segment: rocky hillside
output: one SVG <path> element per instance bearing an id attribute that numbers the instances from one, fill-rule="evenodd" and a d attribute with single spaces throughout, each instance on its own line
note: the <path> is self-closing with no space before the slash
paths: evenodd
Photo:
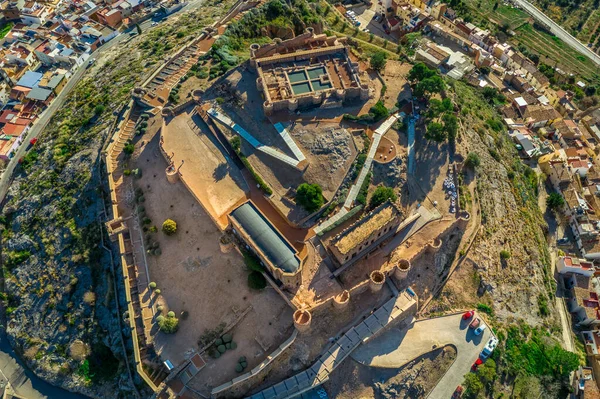
<path id="1" fill-rule="evenodd" d="M 70 94 L 66 102 L 41 135 L 37 145 L 25 158 L 2 208 L 2 252 L 7 331 L 11 343 L 35 372 L 49 382 L 94 397 L 110 398 L 130 396 L 133 386 L 126 371 L 116 298 L 121 299 L 120 309 L 124 309 L 122 286 L 115 292 L 109 252 L 102 248 L 103 236 L 106 243 L 102 220 L 103 200 L 107 194 L 101 171 L 100 153 L 121 108 L 130 99 L 130 90 L 153 72 L 165 55 L 174 52 L 229 7 L 226 3 L 208 5 L 193 14 L 171 17 L 168 22 L 141 35 L 130 42 L 125 41 L 100 55 L 96 64 Z M 125 348 L 131 348 L 129 332 L 123 328 Z"/>

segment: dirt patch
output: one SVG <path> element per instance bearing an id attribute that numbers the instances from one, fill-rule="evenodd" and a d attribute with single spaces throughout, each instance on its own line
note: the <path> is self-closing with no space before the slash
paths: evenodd
<path id="1" fill-rule="evenodd" d="M 157 241 L 163 254 L 146 256 L 151 281 L 156 282 L 166 306 L 164 311 L 173 310 L 180 318 L 180 329 L 175 335 L 167 335 L 152 329 L 155 347 L 163 360 L 169 359 L 174 364 L 178 364 L 194 350 L 198 350 L 198 339 L 206 329 L 214 329 L 222 323 L 235 326 L 231 332 L 237 345 L 237 350 L 228 351 L 217 360 L 205 356 L 208 365 L 189 383 L 202 393 L 237 376 L 235 366 L 240 356 L 246 356 L 249 368 L 255 367 L 259 363 L 292 333 L 292 311 L 273 289 L 267 288 L 261 291 L 250 290 L 247 285 L 248 272 L 242 258 L 237 250 L 222 251 L 220 241 L 221 233 L 209 216 L 181 182 L 170 184 L 165 177 L 166 164 L 158 148 L 158 141 L 156 137 L 142 137 L 149 140 L 142 148 L 136 166 L 142 168 L 144 174 L 135 184 L 144 190 L 146 216 L 150 221 L 149 226 L 158 226 L 159 232 L 153 233 L 147 232 L 153 242 Z M 162 223 L 167 217 L 177 222 L 177 233 L 173 236 L 167 236 L 159 230 Z M 206 154 L 199 155 L 206 158 Z"/>
<path id="2" fill-rule="evenodd" d="M 383 99 L 386 107 L 390 108 L 396 105 L 400 100 L 410 100 L 411 96 L 411 92 L 410 87 L 406 79 L 406 77 L 412 66 L 411 64 L 393 60 L 388 60 L 382 75 L 384 81 L 387 88 Z"/>
<path id="3" fill-rule="evenodd" d="M 425 398 L 445 372 L 449 368 L 456 358 L 456 350 L 450 346 L 438 349 L 416 359 L 401 368 L 388 369 L 382 368 L 373 368 L 359 364 L 350 358 L 342 363 L 334 373 L 330 376 L 330 380 L 323 385 L 330 397 L 339 399 L 362 398 L 384 399 L 401 398 Z"/>

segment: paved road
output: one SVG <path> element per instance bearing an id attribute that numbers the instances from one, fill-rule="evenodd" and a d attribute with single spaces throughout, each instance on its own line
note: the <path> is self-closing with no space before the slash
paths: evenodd
<path id="1" fill-rule="evenodd" d="M 470 372 L 470 368 L 489 339 L 491 335 L 489 328 L 480 336 L 476 336 L 468 327 L 468 323 L 461 320 L 462 315 L 458 314 L 414 322 L 409 327 L 389 329 L 380 336 L 356 349 L 350 357 L 362 364 L 374 367 L 397 368 L 432 350 L 435 346 L 439 347 L 449 344 L 455 345 L 457 352 L 457 358 L 429 395 L 429 399 L 449 399 L 458 385 L 462 384 L 465 375 Z"/>
<path id="2" fill-rule="evenodd" d="M 583 44 L 569 33 L 557 23 L 547 16 L 540 10 L 526 0 L 514 0 L 514 2 L 520 6 L 537 20 L 543 23 L 549 27 L 552 33 L 568 44 L 568 45 L 582 54 L 588 57 L 596 64 L 600 66 L 600 56 L 595 53 L 585 45 Z"/>

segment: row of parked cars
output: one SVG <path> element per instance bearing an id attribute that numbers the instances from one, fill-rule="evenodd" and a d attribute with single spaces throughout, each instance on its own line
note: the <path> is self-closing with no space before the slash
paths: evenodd
<path id="1" fill-rule="evenodd" d="M 487 358 L 489 358 L 497 346 L 499 341 L 494 335 L 488 341 L 477 359 L 473 364 L 471 368 L 471 371 L 475 372 L 480 365 L 484 363 Z M 474 334 L 478 336 L 482 334 L 486 327 L 485 323 L 482 323 L 480 318 L 476 316 L 475 310 L 464 312 L 462 319 L 465 321 L 472 320 L 469 324 L 469 328 L 474 330 Z M 462 397 L 463 390 L 462 386 L 458 386 L 455 391 L 452 397 L 454 399 L 458 399 Z"/>

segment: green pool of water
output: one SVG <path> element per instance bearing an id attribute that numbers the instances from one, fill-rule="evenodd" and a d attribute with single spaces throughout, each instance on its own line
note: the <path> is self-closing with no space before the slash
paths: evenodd
<path id="1" fill-rule="evenodd" d="M 306 83 L 300 83 L 294 84 L 292 85 L 292 89 L 295 95 L 306 94 L 304 93 L 309 93 L 311 90 L 310 86 L 308 82 L 304 82 Z"/>
<path id="2" fill-rule="evenodd" d="M 303 81 L 308 80 L 305 72 L 303 71 L 297 71 L 293 72 L 289 72 L 288 74 L 288 77 L 291 83 L 294 83 Z"/>
<path id="3" fill-rule="evenodd" d="M 325 74 L 326 72 L 324 67 L 318 67 L 320 68 L 316 68 L 308 70 L 308 74 L 311 80 L 314 79 L 318 79 L 320 76 Z"/>
<path id="4" fill-rule="evenodd" d="M 315 81 L 311 81 L 313 87 L 315 91 L 325 90 L 328 89 L 332 88 L 332 84 L 330 82 L 322 83 L 318 80 L 313 80 Z"/>

